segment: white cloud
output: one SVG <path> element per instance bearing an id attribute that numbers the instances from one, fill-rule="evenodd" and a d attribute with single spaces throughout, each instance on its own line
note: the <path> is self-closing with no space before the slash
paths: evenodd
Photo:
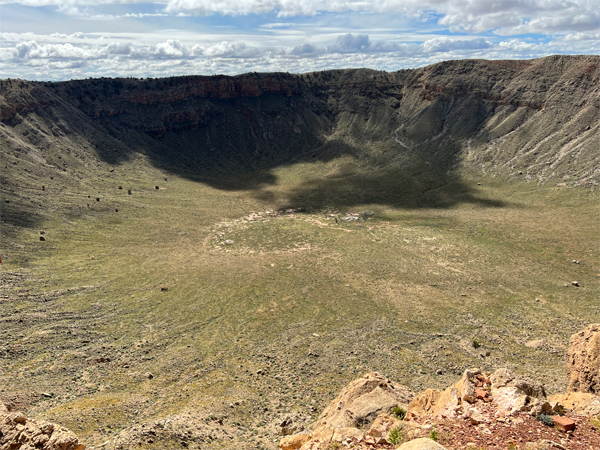
<path id="1" fill-rule="evenodd" d="M 436 52 L 447 52 L 457 50 L 473 50 L 486 49 L 491 47 L 491 44 L 483 38 L 479 38 L 468 40 L 452 40 L 446 37 L 441 37 L 423 42 L 423 50 L 425 53 Z"/>
<path id="2" fill-rule="evenodd" d="M 354 53 L 368 50 L 371 44 L 370 40 L 368 35 L 354 35 L 350 33 L 338 37 L 335 44 L 328 49 L 333 53 Z"/>
<path id="3" fill-rule="evenodd" d="M 299 56 L 312 56 L 322 52 L 320 48 L 314 45 L 308 43 L 304 43 L 304 44 L 296 46 L 289 50 L 289 54 Z"/>
<path id="4" fill-rule="evenodd" d="M 180 58 L 188 56 L 190 52 L 187 47 L 181 44 L 181 42 L 177 40 L 168 40 L 167 42 L 159 44 L 151 48 L 151 52 L 154 56 L 159 57 L 176 58 Z"/>
<path id="5" fill-rule="evenodd" d="M 500 35 L 511 35 L 533 33 L 564 33 L 597 30 L 600 22 L 600 10 L 596 0 L 504 0 L 493 2 L 488 0 L 288 0 L 157 0 L 154 3 L 165 9 L 163 13 L 207 15 L 215 14 L 237 16 L 276 13 L 279 17 L 312 16 L 322 13 L 361 12 L 398 13 L 407 17 L 423 20 L 431 20 L 440 15 L 439 24 L 448 27 L 452 30 L 476 33 L 493 30 Z M 18 3 L 30 6 L 56 5 L 63 14 L 77 15 L 91 14 L 87 7 L 110 4 L 127 4 L 148 3 L 147 0 L 69 0 L 0 0 L 0 3 Z"/>
<path id="6" fill-rule="evenodd" d="M 566 41 L 586 41 L 590 40 L 595 41 L 597 46 L 600 41 L 600 32 L 581 32 L 579 33 L 575 33 L 566 35 L 563 39 Z"/>
<path id="7" fill-rule="evenodd" d="M 41 45 L 36 41 L 28 41 L 17 44 L 14 49 L 13 54 L 14 58 L 29 59 L 85 59 L 96 58 L 98 55 L 98 50 L 79 47 L 74 46 L 70 43 L 62 44 L 49 44 Z"/>
<path id="8" fill-rule="evenodd" d="M 261 52 L 259 49 L 250 47 L 242 42 L 237 43 L 224 41 L 220 43 L 208 47 L 203 50 L 203 55 L 210 57 L 233 58 L 255 58 L 260 56 Z"/>
<path id="9" fill-rule="evenodd" d="M 154 7 L 130 5 L 148 1 L 128 0 L 22 0 L 21 4 L 58 6 L 37 11 L 40 15 L 49 10 L 55 11 L 56 27 L 22 27 L 38 32 L 18 33 L 19 27 L 11 26 L 11 33 L 0 33 L 0 73 L 4 76 L 40 79 L 61 79 L 94 76 L 164 76 L 200 73 L 220 73 L 235 74 L 247 71 L 276 71 L 302 72 L 342 67 L 367 67 L 388 70 L 423 66 L 443 59 L 474 58 L 503 59 L 536 57 L 557 53 L 598 53 L 600 16 L 590 0 L 500 0 L 494 3 L 487 0 L 281 0 L 157 0 Z M 227 18 L 206 17 L 181 20 L 180 15 L 242 15 L 270 13 L 266 16 Z M 110 7 L 107 3 L 126 3 L 130 6 Z M 541 38 L 520 36 L 529 33 L 542 34 Z M 274 20 L 276 14 L 287 19 Z"/>

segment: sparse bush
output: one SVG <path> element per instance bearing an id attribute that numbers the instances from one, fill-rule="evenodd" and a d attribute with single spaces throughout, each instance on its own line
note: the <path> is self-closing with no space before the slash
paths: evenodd
<path id="1" fill-rule="evenodd" d="M 439 434 L 437 430 L 434 428 L 432 428 L 429 434 L 429 438 L 434 441 L 437 442 L 439 438 Z"/>
<path id="2" fill-rule="evenodd" d="M 536 419 L 537 420 L 545 425 L 549 426 L 553 426 L 554 424 L 554 422 L 550 415 L 544 414 L 540 414 L 535 417 Z"/>
<path id="3" fill-rule="evenodd" d="M 405 436 L 403 432 L 397 427 L 395 427 L 389 432 L 388 436 L 388 440 L 391 444 L 395 445 L 399 445 L 405 441 Z"/>
<path id="4" fill-rule="evenodd" d="M 405 418 L 406 414 L 406 410 L 401 407 L 397 406 L 393 408 L 392 413 L 393 416 L 400 420 L 402 420 Z"/>
<path id="5" fill-rule="evenodd" d="M 127 191 L 128 195 L 132 195 L 132 190 L 130 189 Z"/>
<path id="6" fill-rule="evenodd" d="M 473 339 L 472 344 L 473 348 L 477 349 L 478 348 L 482 345 L 475 339 Z"/>

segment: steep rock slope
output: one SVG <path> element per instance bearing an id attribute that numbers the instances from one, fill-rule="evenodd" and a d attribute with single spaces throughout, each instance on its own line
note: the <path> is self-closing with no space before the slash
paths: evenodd
<path id="1" fill-rule="evenodd" d="M 299 75 L 278 73 L 206 77 L 198 76 L 157 79 L 93 79 L 53 83 L 7 80 L 2 82 L 0 139 L 5 170 L 2 175 L 2 188 L 13 191 L 38 185 L 40 179 L 57 176 L 63 189 L 83 184 L 90 170 L 96 170 L 100 163 L 114 164 L 141 156 L 162 170 L 228 189 L 247 188 L 275 181 L 270 169 L 298 161 L 326 161 L 346 155 L 352 157 L 365 174 L 377 168 L 392 170 L 398 176 L 416 180 L 397 187 L 411 198 L 438 188 L 462 173 L 481 172 L 523 180 L 565 182 L 570 185 L 596 185 L 600 180 L 600 157 L 597 152 L 600 73 L 598 56 L 555 56 L 527 61 L 449 61 L 418 69 L 386 73 L 366 69 L 325 71 Z M 5 220 L 22 223 L 25 213 L 17 210 L 4 215 Z M 376 186 L 379 179 L 365 175 L 359 182 Z M 225 174 L 249 174 L 245 177 L 224 180 Z M 14 178 L 17 167 L 21 178 Z"/>

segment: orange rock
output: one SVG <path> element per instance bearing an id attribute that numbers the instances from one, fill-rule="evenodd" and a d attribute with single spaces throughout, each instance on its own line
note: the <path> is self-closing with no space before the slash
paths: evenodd
<path id="1" fill-rule="evenodd" d="M 488 394 L 488 392 L 482 389 L 476 388 L 475 391 L 475 395 L 477 399 L 484 400 L 485 398 Z"/>
<path id="2" fill-rule="evenodd" d="M 282 450 L 296 450 L 301 448 L 304 444 L 310 440 L 311 436 L 308 434 L 299 434 L 296 435 L 285 437 L 281 440 L 279 445 Z"/>
<path id="3" fill-rule="evenodd" d="M 567 431 L 575 429 L 576 423 L 571 419 L 563 416 L 553 415 L 555 416 L 551 416 L 554 422 L 555 426 L 556 426 L 564 431 Z"/>

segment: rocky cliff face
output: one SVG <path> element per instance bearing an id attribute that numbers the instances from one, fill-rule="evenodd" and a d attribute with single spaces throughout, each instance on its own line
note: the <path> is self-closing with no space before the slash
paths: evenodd
<path id="1" fill-rule="evenodd" d="M 442 173 L 459 168 L 506 175 L 518 179 L 564 182 L 581 185 L 599 184 L 600 162 L 596 146 L 599 135 L 599 56 L 557 56 L 527 61 L 449 61 L 420 69 L 386 73 L 369 70 L 338 70 L 299 75 L 283 74 L 249 74 L 232 77 L 181 77 L 165 79 L 94 79 L 54 83 L 36 83 L 17 80 L 4 81 L 1 102 L 3 139 L 14 140 L 14 133 L 26 144 L 37 145 L 24 131 L 45 126 L 63 142 L 48 145 L 69 146 L 63 135 L 75 134 L 104 159 L 117 161 L 137 152 L 147 152 L 156 164 L 170 170 L 189 173 L 202 171 L 268 168 L 300 159 L 325 160 L 348 154 L 378 166 L 397 162 L 409 172 L 421 170 L 421 163 Z"/>
<path id="2" fill-rule="evenodd" d="M 27 450 L 31 449 L 50 450 L 85 450 L 85 447 L 73 433 L 65 428 L 45 421 L 38 421 L 28 418 L 20 412 L 11 412 L 4 404 L 0 403 L 0 448 L 14 450 Z"/>
<path id="3" fill-rule="evenodd" d="M 568 361 L 567 365 L 568 391 L 573 392 L 589 393 L 600 396 L 600 324 L 590 324 L 587 328 L 572 336 L 570 340 L 569 352 L 567 356 Z"/>

